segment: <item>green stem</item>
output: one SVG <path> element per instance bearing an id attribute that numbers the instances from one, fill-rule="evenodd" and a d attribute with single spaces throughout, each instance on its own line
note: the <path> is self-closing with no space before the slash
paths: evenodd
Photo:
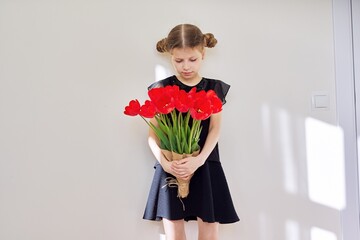
<path id="1" fill-rule="evenodd" d="M 194 132 L 197 127 L 196 126 L 198 122 L 199 121 L 194 119 L 192 125 L 188 141 L 188 149 L 187 153 L 189 153 L 190 155 L 192 147 L 192 143 Z"/>

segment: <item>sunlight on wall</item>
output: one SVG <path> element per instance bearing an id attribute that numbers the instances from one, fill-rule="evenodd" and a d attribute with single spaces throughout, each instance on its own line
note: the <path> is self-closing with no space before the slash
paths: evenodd
<path id="1" fill-rule="evenodd" d="M 336 235 L 332 232 L 319 228 L 315 227 L 312 227 L 311 230 L 311 240 L 337 240 L 337 239 Z"/>
<path id="2" fill-rule="evenodd" d="M 166 240 L 166 238 L 165 234 L 160 234 L 160 236 L 159 240 Z"/>
<path id="3" fill-rule="evenodd" d="M 273 230 L 272 221 L 268 219 L 267 215 L 264 213 L 260 213 L 259 216 L 259 234 L 260 240 L 273 240 L 273 233 L 272 228 Z"/>
<path id="4" fill-rule="evenodd" d="M 285 231 L 286 240 L 300 240 L 300 232 L 299 223 L 293 220 L 287 220 L 286 222 L 285 229 L 286 233 Z"/>
<path id="5" fill-rule="evenodd" d="M 344 155 L 344 141 L 343 132 L 340 128 L 312 118 L 307 118 L 305 122 L 306 134 L 306 147 L 308 176 L 308 184 L 309 188 L 308 193 L 311 200 L 317 203 L 339 210 L 343 209 L 345 206 L 345 188 Z"/>
<path id="6" fill-rule="evenodd" d="M 271 110 L 269 105 L 263 103 L 261 110 L 262 130 L 265 150 L 268 156 L 272 155 L 274 150 L 273 142 L 278 140 L 280 147 L 280 155 L 283 162 L 283 180 L 284 188 L 288 193 L 295 194 L 298 192 L 298 178 L 296 168 L 296 160 L 294 154 L 293 131 L 291 124 L 292 120 L 290 114 L 286 110 L 277 108 Z M 272 129 L 276 129 L 276 133 L 272 132 Z M 271 124 L 277 124 L 276 128 Z M 276 119 L 272 122 L 272 118 Z M 274 136 L 278 136 L 275 140 Z"/>
<path id="7" fill-rule="evenodd" d="M 163 66 L 158 64 L 155 67 L 155 81 L 158 81 L 163 79 L 169 76 L 170 75 L 170 71 Z"/>
<path id="8" fill-rule="evenodd" d="M 278 111 L 278 119 L 280 134 L 280 142 L 282 147 L 281 149 L 282 153 L 282 157 L 284 165 L 284 181 L 283 181 L 285 189 L 290 193 L 294 194 L 298 192 L 297 174 L 295 165 L 295 161 L 293 145 L 293 140 L 291 125 L 291 120 L 288 112 L 282 109 Z"/>

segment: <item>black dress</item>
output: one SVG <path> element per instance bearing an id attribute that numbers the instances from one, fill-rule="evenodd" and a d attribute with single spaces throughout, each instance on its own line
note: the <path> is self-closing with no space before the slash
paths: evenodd
<path id="1" fill-rule="evenodd" d="M 178 220 L 183 219 L 187 221 L 192 220 L 197 220 L 197 216 L 205 222 L 232 223 L 240 221 L 235 210 L 224 173 L 221 164 L 219 154 L 218 143 L 213 150 L 203 165 L 196 170 L 190 182 L 189 191 L 189 195 L 185 198 L 181 198 L 181 202 L 177 195 L 177 187 L 170 187 L 166 185 L 166 177 L 174 177 L 165 172 L 157 161 L 154 167 L 155 171 L 143 218 L 149 220 L 155 220 L 159 221 L 163 218 L 171 220 Z M 203 90 L 207 91 L 211 89 L 215 91 L 224 104 L 226 95 L 231 86 L 219 80 L 204 78 L 195 86 L 198 91 Z M 186 85 L 179 81 L 175 75 L 154 83 L 148 89 L 170 85 L 176 85 L 188 92 L 192 87 Z M 203 147 L 208 133 L 210 118 L 202 121 L 202 129 L 199 142 L 200 147 Z"/>

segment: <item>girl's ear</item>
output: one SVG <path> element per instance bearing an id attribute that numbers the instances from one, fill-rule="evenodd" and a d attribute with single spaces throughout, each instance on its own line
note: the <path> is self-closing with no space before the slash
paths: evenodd
<path id="1" fill-rule="evenodd" d="M 205 47 L 202 51 L 202 60 L 204 60 L 205 56 L 205 51 L 206 53 L 205 49 Z"/>

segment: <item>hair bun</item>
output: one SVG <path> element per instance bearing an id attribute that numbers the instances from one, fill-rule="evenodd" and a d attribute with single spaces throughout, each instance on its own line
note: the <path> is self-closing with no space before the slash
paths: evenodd
<path id="1" fill-rule="evenodd" d="M 157 45 L 156 46 L 157 51 L 161 53 L 167 52 L 167 38 L 163 38 L 162 40 L 158 41 Z"/>
<path id="2" fill-rule="evenodd" d="M 205 45 L 203 46 L 210 48 L 216 47 L 214 46 L 217 44 L 217 40 L 212 33 L 206 33 L 205 35 L 204 33 Z"/>

